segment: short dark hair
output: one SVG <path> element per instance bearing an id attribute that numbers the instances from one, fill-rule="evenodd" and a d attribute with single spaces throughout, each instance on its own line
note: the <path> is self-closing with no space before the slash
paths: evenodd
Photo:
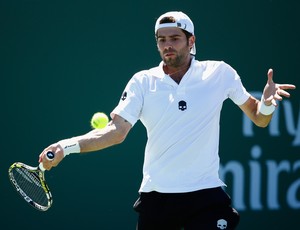
<path id="1" fill-rule="evenodd" d="M 169 16 L 167 17 L 163 17 L 159 22 L 159 24 L 169 23 L 173 23 L 176 22 L 175 18 L 173 16 Z M 192 36 L 193 36 L 191 33 L 185 30 L 181 29 L 186 36 L 187 40 Z M 157 34 L 156 32 L 155 37 L 157 40 Z"/>

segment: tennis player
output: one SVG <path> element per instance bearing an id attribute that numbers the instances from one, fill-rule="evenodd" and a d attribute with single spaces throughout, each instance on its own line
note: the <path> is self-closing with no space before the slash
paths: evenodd
<path id="1" fill-rule="evenodd" d="M 245 89 L 237 72 L 229 65 L 221 61 L 199 61 L 195 59 L 196 50 L 195 43 L 194 26 L 192 20 L 185 14 L 177 11 L 164 13 L 157 20 L 155 26 L 155 33 L 157 46 L 162 62 L 156 67 L 136 73 L 129 81 L 122 95 L 119 103 L 111 113 L 112 120 L 104 130 L 94 130 L 84 135 L 62 140 L 46 148 L 40 155 L 39 161 L 44 162 L 44 167 L 49 170 L 70 153 L 79 153 L 97 151 L 122 142 L 136 122 L 140 120 L 146 128 L 148 138 L 144 153 L 143 178 L 139 191 L 140 196 L 133 206 L 139 216 L 137 226 L 137 230 L 190 230 L 235 229 L 239 221 L 239 214 L 231 205 L 231 199 L 222 188 L 225 184 L 220 180 L 218 172 L 220 163 L 218 151 L 219 143 L 219 128 L 220 116 L 223 102 L 229 98 L 259 127 L 266 127 L 269 123 L 279 100 L 290 95 L 286 90 L 296 88 L 290 84 L 278 84 L 273 82 L 273 72 L 270 68 L 267 74 L 267 82 L 262 93 L 261 101 L 255 98 Z M 53 151 L 55 155 L 54 161 L 48 161 L 45 156 L 46 151 Z"/>

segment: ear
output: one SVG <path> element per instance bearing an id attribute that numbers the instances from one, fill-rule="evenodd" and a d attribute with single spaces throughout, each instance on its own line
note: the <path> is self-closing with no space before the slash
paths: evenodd
<path id="1" fill-rule="evenodd" d="M 189 40 L 189 47 L 192 48 L 195 43 L 196 37 L 194 35 L 190 37 Z"/>

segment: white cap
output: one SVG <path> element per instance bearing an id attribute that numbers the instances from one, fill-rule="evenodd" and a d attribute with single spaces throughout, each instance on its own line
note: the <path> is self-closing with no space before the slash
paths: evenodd
<path id="1" fill-rule="evenodd" d="M 155 26 L 155 35 L 157 32 L 157 30 L 161 28 L 174 27 L 180 28 L 194 35 L 194 27 L 193 23 L 189 17 L 185 14 L 183 12 L 177 11 L 170 11 L 172 12 L 168 12 L 160 16 L 157 20 Z M 160 24 L 161 19 L 166 17 L 173 17 L 175 21 L 176 22 L 170 23 L 164 23 Z M 196 49 L 195 44 L 194 44 L 190 52 L 191 54 L 195 55 L 196 53 Z"/>

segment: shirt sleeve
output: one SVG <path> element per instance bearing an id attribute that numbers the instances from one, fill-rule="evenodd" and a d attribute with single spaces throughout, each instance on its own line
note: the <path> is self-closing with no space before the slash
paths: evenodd
<path id="1" fill-rule="evenodd" d="M 135 74 L 127 84 L 123 92 L 119 102 L 118 104 L 111 113 L 111 115 L 112 119 L 115 115 L 118 115 L 125 119 L 133 126 L 139 120 L 142 108 L 143 102 L 143 92 L 141 82 L 140 78 L 139 80 L 140 73 L 136 74 Z"/>
<path id="2" fill-rule="evenodd" d="M 229 91 L 228 89 L 227 95 L 235 104 L 240 105 L 244 104 L 248 99 L 250 96 L 250 94 L 243 85 L 243 84 L 240 77 L 236 71 L 230 65 L 226 64 L 225 63 L 226 67 L 227 76 L 231 76 L 232 80 L 230 84 Z"/>

